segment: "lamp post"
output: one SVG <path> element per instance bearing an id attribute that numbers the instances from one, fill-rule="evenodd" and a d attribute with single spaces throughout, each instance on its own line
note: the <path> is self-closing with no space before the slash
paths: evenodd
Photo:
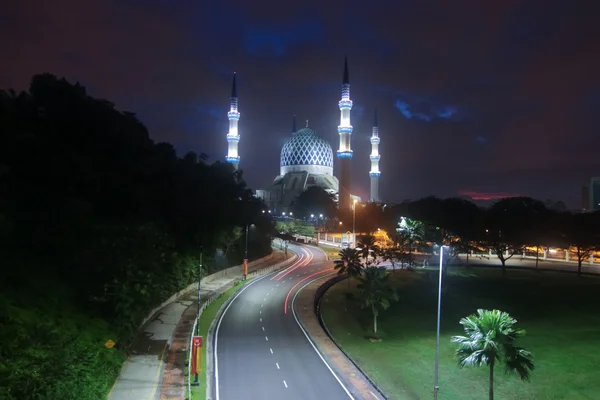
<path id="1" fill-rule="evenodd" d="M 251 224 L 246 224 L 245 237 L 245 251 L 243 265 L 243 280 L 245 281 L 247 278 L 248 258 L 248 246 L 249 226 Z"/>
<path id="2" fill-rule="evenodd" d="M 201 245 L 200 253 L 200 257 L 198 269 L 198 277 L 197 300 L 197 315 L 196 330 L 194 334 L 199 337 L 200 331 L 200 327 L 201 305 L 201 282 L 202 276 L 203 254 L 203 249 Z M 191 382 L 191 386 L 199 386 L 199 377 L 197 371 L 194 376 L 194 380 L 195 381 Z"/>
<path id="3" fill-rule="evenodd" d="M 353 201 L 353 248 L 356 248 L 356 243 L 355 226 L 355 210 L 357 201 L 355 198 Z"/>
<path id="4" fill-rule="evenodd" d="M 440 248 L 439 275 L 438 297 L 437 314 L 437 321 L 436 344 L 435 366 L 434 377 L 434 400 L 437 400 L 437 396 L 439 389 L 438 380 L 439 372 L 439 358 L 440 336 L 440 325 L 441 307 L 442 285 L 443 258 L 443 251 L 445 247 L 448 248 L 448 246 L 441 245 Z"/>

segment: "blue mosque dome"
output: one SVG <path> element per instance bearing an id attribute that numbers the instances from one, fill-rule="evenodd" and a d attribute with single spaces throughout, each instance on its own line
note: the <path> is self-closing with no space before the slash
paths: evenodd
<path id="1" fill-rule="evenodd" d="M 282 147 L 280 160 L 281 176 L 288 172 L 305 170 L 311 173 L 317 173 L 333 175 L 333 151 L 331 145 L 309 128 L 304 128 L 297 131 Z"/>

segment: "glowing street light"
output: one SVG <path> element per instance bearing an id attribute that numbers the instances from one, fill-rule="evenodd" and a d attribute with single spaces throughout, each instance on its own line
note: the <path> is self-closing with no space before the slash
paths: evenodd
<path id="1" fill-rule="evenodd" d="M 353 247 L 356 248 L 356 242 L 355 225 L 355 212 L 357 200 L 355 198 L 353 201 Z"/>
<path id="2" fill-rule="evenodd" d="M 439 358 L 440 336 L 440 326 L 441 306 L 442 284 L 443 258 L 443 252 L 444 248 L 449 248 L 449 246 L 442 245 L 440 248 L 439 273 L 438 299 L 437 314 L 437 321 L 436 344 L 435 366 L 434 379 L 434 400 L 437 400 L 437 396 L 439 389 L 438 381 L 439 369 Z"/>

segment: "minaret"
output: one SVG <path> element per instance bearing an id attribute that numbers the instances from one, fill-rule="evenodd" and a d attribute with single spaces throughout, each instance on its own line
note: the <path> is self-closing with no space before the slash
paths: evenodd
<path id="1" fill-rule="evenodd" d="M 340 210 L 350 210 L 350 162 L 352 157 L 351 142 L 352 127 L 350 121 L 350 112 L 353 104 L 350 98 L 350 87 L 347 58 L 345 58 L 341 100 L 338 102 L 341 115 L 338 130 L 340 141 L 339 149 L 337 152 L 337 156 L 340 162 L 339 198 L 339 206 Z"/>
<path id="2" fill-rule="evenodd" d="M 371 167 L 369 174 L 370 178 L 370 201 L 377 203 L 380 201 L 379 196 L 379 182 L 380 174 L 379 166 L 380 156 L 378 148 L 380 141 L 378 129 L 378 125 L 377 110 L 375 110 L 374 115 L 374 121 L 372 131 L 372 135 L 370 141 L 372 145 L 372 151 L 370 155 Z"/>
<path id="3" fill-rule="evenodd" d="M 228 155 L 227 153 L 226 161 L 233 164 L 237 171 L 240 160 L 238 152 L 238 145 L 240 138 L 238 131 L 238 122 L 241 114 L 238 111 L 238 98 L 236 84 L 236 75 L 234 71 L 232 89 L 230 100 L 230 111 L 228 112 L 229 126 L 229 131 L 227 135 L 228 147 Z"/>

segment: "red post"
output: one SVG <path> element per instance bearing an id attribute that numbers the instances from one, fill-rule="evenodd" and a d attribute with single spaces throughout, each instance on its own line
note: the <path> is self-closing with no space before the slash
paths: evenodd
<path id="1" fill-rule="evenodd" d="M 192 339 L 192 359 L 191 372 L 195 378 L 195 384 L 198 384 L 198 376 L 202 369 L 202 352 L 203 336 L 194 336 Z"/>
<path id="2" fill-rule="evenodd" d="M 248 273 L 248 259 L 244 259 L 243 264 L 243 275 L 244 279 L 245 279 Z"/>

